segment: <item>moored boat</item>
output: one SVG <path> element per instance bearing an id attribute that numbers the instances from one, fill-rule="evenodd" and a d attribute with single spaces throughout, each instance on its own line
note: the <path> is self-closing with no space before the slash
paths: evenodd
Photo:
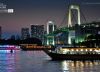
<path id="1" fill-rule="evenodd" d="M 53 50 L 44 50 L 48 56 L 49 55 L 52 59 L 53 60 L 100 60 L 100 48 L 73 48 L 69 47 L 71 48 L 56 48 L 56 49 L 52 51 Z"/>
<path id="2" fill-rule="evenodd" d="M 51 46 L 40 46 L 36 44 L 22 44 L 20 45 L 22 50 L 26 51 L 31 50 L 45 50 L 43 49 L 51 50 L 52 49 Z"/>

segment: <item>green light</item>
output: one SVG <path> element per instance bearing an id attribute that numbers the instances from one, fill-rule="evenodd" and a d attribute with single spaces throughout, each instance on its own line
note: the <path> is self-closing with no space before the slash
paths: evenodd
<path id="1" fill-rule="evenodd" d="M 49 42 L 47 38 L 47 45 L 49 45 Z"/>
<path id="2" fill-rule="evenodd" d="M 47 36 L 47 45 L 55 45 L 54 36 Z"/>
<path id="3" fill-rule="evenodd" d="M 72 37 L 68 36 L 68 44 L 71 44 L 71 38 Z"/>

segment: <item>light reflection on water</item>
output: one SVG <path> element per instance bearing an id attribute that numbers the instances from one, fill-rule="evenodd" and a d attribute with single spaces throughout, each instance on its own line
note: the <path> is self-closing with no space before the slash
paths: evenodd
<path id="1" fill-rule="evenodd" d="M 99 70 L 100 65 L 100 61 L 65 61 L 67 60 L 61 62 L 62 71 L 65 72 L 99 72 L 100 68 Z"/>
<path id="2" fill-rule="evenodd" d="M 13 53 L 0 53 L 0 72 L 100 72 L 100 61 L 66 61 L 68 60 L 60 61 L 52 61 L 50 57 L 46 55 L 43 51 L 17 51 Z"/>
<path id="3" fill-rule="evenodd" d="M 14 54 L 7 53 L 9 54 L 4 53 L 0 53 L 0 72 L 14 72 L 15 69 L 14 64 L 15 63 L 14 60 Z"/>

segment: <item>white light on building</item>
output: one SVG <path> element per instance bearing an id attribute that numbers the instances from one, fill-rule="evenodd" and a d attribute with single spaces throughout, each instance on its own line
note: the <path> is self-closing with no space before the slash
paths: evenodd
<path id="1" fill-rule="evenodd" d="M 15 11 L 12 9 L 8 9 L 8 13 L 13 13 Z"/>

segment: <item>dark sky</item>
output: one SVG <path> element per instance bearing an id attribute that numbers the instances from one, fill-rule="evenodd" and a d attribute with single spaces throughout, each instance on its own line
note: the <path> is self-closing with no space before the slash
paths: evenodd
<path id="1" fill-rule="evenodd" d="M 85 18 L 86 18 L 87 22 L 96 21 L 100 21 L 100 1 L 98 0 L 0 0 L 0 3 L 2 3 L 6 4 L 8 9 L 12 8 L 14 9 L 14 13 L 13 14 L 1 13 L 0 16 L 0 26 L 2 26 L 2 30 L 3 34 L 4 37 L 8 37 L 14 34 L 20 34 L 21 28 L 24 27 L 30 27 L 30 24 L 41 24 L 46 25 L 46 24 L 48 20 L 52 20 L 55 21 L 55 24 L 60 25 L 63 20 L 65 16 L 66 13 L 66 21 L 67 21 L 68 5 L 71 4 L 79 4 L 81 8 L 82 14 L 84 14 Z M 84 23 L 84 20 L 83 21 Z"/>

